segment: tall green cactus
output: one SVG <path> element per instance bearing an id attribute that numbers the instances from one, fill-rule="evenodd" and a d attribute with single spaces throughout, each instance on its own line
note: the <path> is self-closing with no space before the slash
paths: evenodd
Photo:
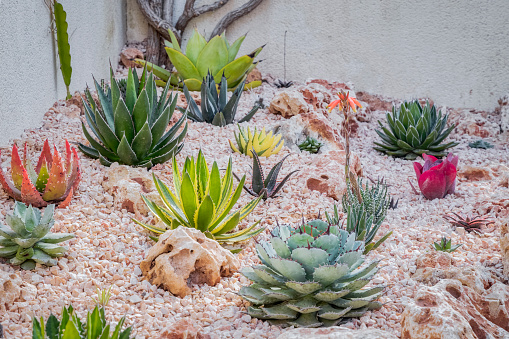
<path id="1" fill-rule="evenodd" d="M 69 88 L 71 81 L 72 70 L 68 29 L 68 24 L 66 20 L 66 13 L 59 1 L 53 0 L 49 6 L 52 18 L 52 30 L 55 34 L 59 58 L 60 67 L 67 93 L 66 99 L 70 99 L 71 96 Z"/>

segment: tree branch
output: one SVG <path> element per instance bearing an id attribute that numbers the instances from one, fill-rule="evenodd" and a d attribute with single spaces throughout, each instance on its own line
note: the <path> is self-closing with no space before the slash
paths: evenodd
<path id="1" fill-rule="evenodd" d="M 173 20 L 173 10 L 174 0 L 164 0 L 163 3 L 163 7 L 162 12 L 163 10 L 163 14 L 162 18 L 166 21 L 171 24 Z"/>
<path id="2" fill-rule="evenodd" d="M 247 3 L 225 15 L 219 22 L 214 29 L 210 37 L 215 37 L 213 36 L 220 35 L 224 31 L 225 31 L 228 26 L 236 20 L 245 15 L 249 13 L 259 5 L 263 0 L 251 0 L 247 2 Z"/>
<path id="3" fill-rule="evenodd" d="M 175 26 L 176 29 L 183 32 L 190 20 L 202 14 L 216 10 L 224 6 L 229 0 L 218 0 L 211 4 L 201 6 L 197 8 L 194 7 L 195 0 L 186 0 L 184 10 L 182 14 L 179 18 Z"/>
<path id="4" fill-rule="evenodd" d="M 171 40 L 168 30 L 169 28 L 173 32 L 179 41 L 180 43 L 181 37 L 181 33 L 173 27 L 169 21 L 164 20 L 151 9 L 150 4 L 148 0 L 137 0 L 138 6 L 139 4 L 140 9 L 147 19 L 148 23 L 167 40 Z"/>

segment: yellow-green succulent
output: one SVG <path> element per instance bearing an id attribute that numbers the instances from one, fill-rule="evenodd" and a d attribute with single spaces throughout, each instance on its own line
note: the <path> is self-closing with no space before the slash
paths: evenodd
<path id="1" fill-rule="evenodd" d="M 254 149 L 258 156 L 269 157 L 270 155 L 277 154 L 282 148 L 284 144 L 284 141 L 281 134 L 273 134 L 272 130 L 267 134 L 264 127 L 260 132 L 255 127 L 254 132 L 251 132 L 250 127 L 242 128 L 238 125 L 239 133 L 234 133 L 238 147 L 235 146 L 233 142 L 229 139 L 230 146 L 233 151 L 253 157 L 252 150 Z"/>
<path id="2" fill-rule="evenodd" d="M 223 75 L 225 76 L 228 82 L 228 89 L 233 90 L 244 81 L 249 73 L 255 68 L 257 64 L 254 60 L 257 55 L 262 51 L 263 45 L 249 54 L 236 58 L 237 54 L 242 43 L 245 38 L 245 34 L 231 44 L 227 40 L 224 33 L 221 36 L 217 35 L 208 41 L 195 29 L 187 44 L 185 52 L 182 50 L 177 39 L 171 30 L 169 30 L 171 41 L 165 41 L 165 49 L 171 62 L 177 70 L 175 74 L 154 64 L 140 59 L 134 60 L 139 64 L 145 66 L 157 76 L 161 79 L 157 84 L 164 87 L 168 81 L 174 86 L 182 88 L 184 83 L 190 91 L 200 91 L 202 82 L 209 72 L 212 74 L 216 83 L 220 82 Z M 245 89 L 257 87 L 261 85 L 261 81 L 253 81 L 244 85 Z"/>

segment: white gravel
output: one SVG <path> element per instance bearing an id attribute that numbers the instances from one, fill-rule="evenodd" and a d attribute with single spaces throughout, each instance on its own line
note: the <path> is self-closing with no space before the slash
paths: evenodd
<path id="1" fill-rule="evenodd" d="M 95 305 L 91 298 L 96 295 L 96 288 L 112 287 L 112 297 L 106 309 L 108 320 L 117 321 L 123 316 L 127 317 L 126 325 L 132 325 L 137 338 L 156 338 L 162 329 L 184 318 L 189 318 L 199 327 L 213 338 L 275 338 L 281 332 L 280 328 L 250 317 L 244 312 L 246 303 L 235 293 L 249 281 L 238 273 L 224 279 L 216 286 L 194 286 L 192 295 L 181 299 L 142 280 L 139 264 L 152 244 L 145 231 L 130 220 L 130 213 L 113 209 L 113 199 L 102 187 L 104 168 L 99 162 L 82 156 L 82 182 L 78 193 L 67 210 L 57 210 L 54 232 L 74 232 L 77 237 L 67 243 L 70 248 L 66 256 L 60 259 L 58 265 L 50 268 L 38 267 L 33 271 L 23 271 L 5 264 L 0 264 L 0 269 L 18 274 L 24 282 L 35 286 L 38 293 L 28 291 L 0 317 L 7 338 L 31 338 L 31 316 L 48 317 L 51 312 L 59 315 L 62 306 L 71 303 L 81 316 Z M 412 162 L 381 155 L 372 149 L 372 141 L 378 138 L 374 130 L 377 119 L 383 119 L 383 112 L 374 112 L 371 123 L 360 123 L 358 136 L 352 140 L 352 150 L 360 155 L 364 173 L 372 178 L 385 177 L 390 186 L 391 195 L 401 199 L 397 210 L 390 210 L 380 232 L 385 233 L 392 229 L 393 234 L 379 249 L 370 253 L 371 259 L 380 259 L 382 267 L 373 282 L 388 285 L 386 293 L 381 299 L 385 306 L 343 326 L 354 328 L 372 327 L 400 334 L 400 316 L 408 299 L 412 297 L 421 284 L 411 279 L 417 257 L 430 249 L 430 243 L 445 235 L 452 237 L 454 243 L 465 244 L 452 255 L 459 265 L 471 265 L 479 263 L 501 271 L 498 225 L 493 232 L 481 235 L 457 234 L 440 216 L 448 211 L 475 212 L 475 206 L 497 196 L 508 196 L 508 188 L 493 187 L 493 182 L 483 181 L 474 182 L 458 181 L 456 194 L 441 200 L 428 201 L 412 192 L 407 177 L 416 182 Z M 241 226 L 263 218 L 262 225 L 272 228 L 276 217 L 281 222 L 299 222 L 302 217 L 313 218 L 321 211 L 330 210 L 335 201 L 305 187 L 306 167 L 317 156 L 306 153 L 294 153 L 286 160 L 281 176 L 297 168 L 302 171 L 287 183 L 280 197 L 261 203 Z M 235 172 L 240 175 L 249 170 L 252 159 L 231 151 L 227 139 L 232 139 L 236 125 L 219 128 L 203 123 L 191 123 L 184 147 L 177 160 L 181 165 L 187 155 L 196 155 L 200 146 L 208 161 L 217 160 L 221 169 L 225 167 L 231 155 Z M 19 147 L 26 140 L 33 158 L 38 154 L 45 138 L 62 149 L 66 137 L 73 141 L 84 141 L 80 120 L 74 112 L 60 103 L 46 113 L 42 128 L 26 131 L 20 140 L 15 140 Z M 460 165 L 468 164 L 496 169 L 501 164 L 509 166 L 508 145 L 493 139 L 497 148 L 488 150 L 471 149 L 466 145 L 478 137 L 451 135 L 461 143 L 453 151 L 460 156 Z M 259 95 L 268 103 L 276 90 L 267 84 L 243 96 L 239 116 L 244 116 Z M 266 108 L 256 114 L 250 125 L 269 128 L 282 117 L 269 114 Z M 243 267 L 258 262 L 252 242 L 239 256 Z M 0 214 L 10 213 L 15 203 L 0 191 Z M 165 181 L 170 183 L 171 165 L 167 163 L 152 169 Z M 262 160 L 264 168 L 268 169 L 290 151 L 285 147 L 278 155 Z M 2 148 L 2 168 L 10 167 L 10 149 Z M 245 192 L 239 200 L 239 206 L 252 198 Z"/>

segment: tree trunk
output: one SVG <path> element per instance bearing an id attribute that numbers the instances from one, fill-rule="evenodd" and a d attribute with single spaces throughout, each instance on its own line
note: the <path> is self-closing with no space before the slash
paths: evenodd
<path id="1" fill-rule="evenodd" d="M 161 45 L 160 47 L 161 40 L 160 36 L 154 27 L 150 26 L 149 25 L 149 29 L 147 41 L 146 60 L 149 62 L 159 65 L 160 63 L 160 55 Z M 156 15 L 161 16 L 162 2 L 161 0 L 149 0 L 149 4 L 151 9 L 153 10 Z"/>

